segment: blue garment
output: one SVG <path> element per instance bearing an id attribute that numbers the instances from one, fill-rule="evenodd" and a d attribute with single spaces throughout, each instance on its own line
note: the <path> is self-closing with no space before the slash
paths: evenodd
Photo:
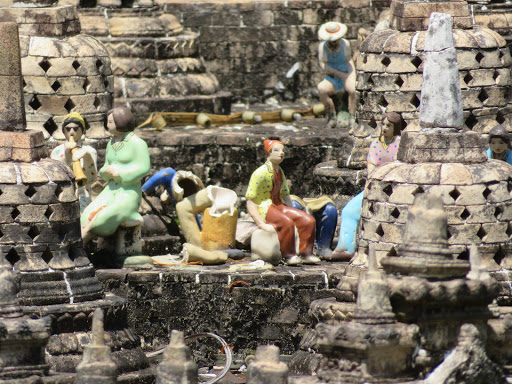
<path id="1" fill-rule="evenodd" d="M 173 197 L 172 188 L 172 181 L 177 171 L 170 167 L 162 169 L 156 173 L 149 179 L 144 183 L 142 187 L 142 191 L 146 193 L 152 193 L 159 185 L 163 185 L 167 192 L 174 206 L 176 203 Z M 202 225 L 198 214 L 196 214 L 196 221 L 201 231 Z"/>
<path id="2" fill-rule="evenodd" d="M 325 56 L 327 57 L 327 65 L 332 68 L 342 72 L 348 72 L 349 67 L 348 64 L 347 59 L 345 56 L 345 51 L 343 41 L 337 52 L 331 52 L 328 48 L 326 42 L 323 47 Z M 344 81 L 336 77 L 330 75 L 326 75 L 325 79 L 329 81 L 333 86 L 336 92 L 342 91 L 344 88 Z"/>
<path id="3" fill-rule="evenodd" d="M 338 244 L 335 251 L 345 251 L 350 254 L 355 253 L 357 244 L 356 241 L 356 234 L 360 219 L 364 192 L 362 191 L 348 202 L 342 210 L 341 217 L 341 224 Z"/>
<path id="4" fill-rule="evenodd" d="M 334 235 L 337 223 L 338 213 L 336 208 L 333 203 L 328 203 L 318 211 L 312 213 L 312 215 L 315 219 L 316 223 L 316 243 L 319 251 L 326 250 L 331 250 L 331 245 Z M 292 198 L 292 207 L 303 211 L 306 209 L 297 201 Z"/>
<path id="5" fill-rule="evenodd" d="M 507 163 L 512 165 L 512 150 L 507 150 L 504 156 L 501 160 L 507 162 Z M 492 152 L 491 148 L 488 148 L 486 152 L 487 153 L 487 157 L 491 159 L 492 158 Z"/>

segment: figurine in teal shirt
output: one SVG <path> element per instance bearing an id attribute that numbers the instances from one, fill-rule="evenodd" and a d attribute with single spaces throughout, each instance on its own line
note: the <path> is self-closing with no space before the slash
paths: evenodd
<path id="1" fill-rule="evenodd" d="M 147 145 L 144 141 L 134 134 L 135 123 L 131 111 L 125 107 L 118 107 L 108 112 L 107 127 L 112 137 L 106 148 L 105 163 L 99 172 L 101 176 L 107 183 L 104 189 L 90 205 L 86 208 L 81 216 L 82 237 L 85 244 L 95 236 L 105 237 L 114 234 L 120 225 L 130 227 L 142 223 L 142 218 L 138 211 L 141 201 L 141 179 L 148 174 L 150 167 L 150 159 Z"/>
<path id="2" fill-rule="evenodd" d="M 512 165 L 512 156 L 511 143 L 510 139 L 509 134 L 505 128 L 501 125 L 497 125 L 489 131 L 489 147 L 487 153 L 488 158 L 493 159 L 501 160 L 506 162 Z"/>

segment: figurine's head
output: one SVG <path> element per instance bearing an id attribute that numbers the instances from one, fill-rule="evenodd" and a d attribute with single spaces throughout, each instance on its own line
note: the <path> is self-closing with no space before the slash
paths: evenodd
<path id="1" fill-rule="evenodd" d="M 383 114 L 382 119 L 381 132 L 380 136 L 391 137 L 400 135 L 402 126 L 402 121 L 401 117 L 398 113 L 394 112 L 388 112 Z"/>
<path id="2" fill-rule="evenodd" d="M 489 145 L 492 151 L 497 154 L 501 154 L 511 147 L 511 143 L 509 135 L 506 129 L 501 125 L 497 125 L 491 129 L 489 133 Z"/>
<path id="3" fill-rule="evenodd" d="M 85 132 L 88 127 L 83 117 L 79 113 L 75 112 L 71 112 L 70 114 L 66 116 L 63 122 L 62 127 L 62 131 L 68 142 L 71 136 L 75 142 L 81 140 L 82 136 Z"/>
<path id="4" fill-rule="evenodd" d="M 275 164 L 279 164 L 283 161 L 284 157 L 284 145 L 281 141 L 277 140 L 264 140 L 264 147 L 266 154 L 268 160 Z"/>
<path id="5" fill-rule="evenodd" d="M 347 26 L 341 23 L 335 22 L 329 22 L 322 25 L 319 30 L 318 35 L 319 39 L 327 42 L 328 47 L 333 50 L 338 48 L 341 44 L 342 37 L 346 34 L 347 30 Z"/>
<path id="6" fill-rule="evenodd" d="M 135 128 L 135 121 L 133 115 L 130 110 L 126 107 L 117 107 L 113 109 L 108 111 L 107 116 L 107 126 L 108 130 L 112 135 L 117 136 L 124 134 L 126 132 L 133 131 Z"/>

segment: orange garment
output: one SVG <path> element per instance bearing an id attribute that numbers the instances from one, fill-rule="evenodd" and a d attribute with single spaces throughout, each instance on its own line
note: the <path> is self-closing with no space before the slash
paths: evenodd
<path id="1" fill-rule="evenodd" d="M 286 206 L 282 203 L 280 192 L 283 179 L 281 171 L 277 172 L 274 168 L 274 178 L 273 187 L 271 192 L 272 202 L 268 210 L 266 218 L 266 223 L 274 225 L 279 239 L 282 256 L 287 259 L 296 256 L 295 241 L 295 226 L 299 235 L 299 256 L 306 256 L 312 255 L 315 238 L 315 219 L 310 215 L 300 210 Z"/>

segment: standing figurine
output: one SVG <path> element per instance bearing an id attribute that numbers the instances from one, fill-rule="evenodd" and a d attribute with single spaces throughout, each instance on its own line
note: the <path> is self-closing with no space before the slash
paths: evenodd
<path id="1" fill-rule="evenodd" d="M 289 190 L 284 173 L 279 165 L 284 159 L 284 144 L 277 140 L 265 140 L 264 144 L 267 160 L 263 165 L 253 172 L 246 193 L 248 211 L 259 228 L 265 231 L 272 232 L 276 231 L 278 236 L 281 254 L 288 265 L 297 265 L 302 263 L 317 264 L 320 260 L 312 254 L 315 238 L 315 219 L 310 215 L 300 210 L 293 208 Z M 299 256 L 296 252 L 295 229 L 297 229 L 299 238 Z"/>
<path id="2" fill-rule="evenodd" d="M 508 131 L 501 125 L 497 125 L 491 129 L 489 133 L 489 147 L 486 152 L 489 159 L 494 159 L 501 160 L 506 162 L 512 165 L 512 156 L 511 143 Z"/>
<path id="3" fill-rule="evenodd" d="M 348 102 L 349 112 L 352 117 L 355 115 L 355 84 L 356 76 L 355 67 L 351 57 L 351 50 L 350 43 L 342 37 L 347 33 L 347 26 L 341 23 L 335 22 L 328 22 L 321 26 L 318 33 L 318 38 L 323 41 L 319 46 L 318 58 L 320 63 L 321 68 L 325 70 L 327 76 L 317 86 L 321 102 L 324 104 L 328 118 L 327 128 L 334 128 L 336 125 L 336 112 L 334 103 L 331 97 L 344 89 L 348 94 Z"/>
<path id="4" fill-rule="evenodd" d="M 113 136 L 106 148 L 105 163 L 99 172 L 102 177 L 107 183 L 103 190 L 81 215 L 82 236 L 85 244 L 95 236 L 105 237 L 114 234 L 120 225 L 127 227 L 133 227 L 142 224 L 142 218 L 138 211 L 141 201 L 141 179 L 150 171 L 150 158 L 146 143 L 134 134 L 135 123 L 131 111 L 125 107 L 119 107 L 109 111 L 107 125 L 109 133 Z"/>
<path id="5" fill-rule="evenodd" d="M 382 117 L 381 132 L 379 138 L 375 139 L 371 144 L 367 158 L 367 164 L 368 178 L 375 169 L 380 166 L 387 163 L 396 161 L 400 140 L 400 135 L 402 127 L 402 120 L 400 114 L 393 112 L 387 112 Z M 350 260 L 355 253 L 356 247 L 356 234 L 360 219 L 364 191 L 362 191 L 348 202 L 341 212 L 341 225 L 338 244 L 332 254 L 324 259 L 335 261 Z"/>
<path id="6" fill-rule="evenodd" d="M 51 154 L 52 159 L 64 162 L 73 169 L 78 187 L 78 194 L 80 207 L 81 214 L 91 202 L 91 185 L 96 180 L 97 174 L 97 153 L 95 149 L 89 145 L 83 144 L 82 137 L 86 130 L 87 126 L 82 116 L 76 112 L 71 112 L 64 120 L 62 126 L 62 130 L 67 142 L 56 147 Z"/>

